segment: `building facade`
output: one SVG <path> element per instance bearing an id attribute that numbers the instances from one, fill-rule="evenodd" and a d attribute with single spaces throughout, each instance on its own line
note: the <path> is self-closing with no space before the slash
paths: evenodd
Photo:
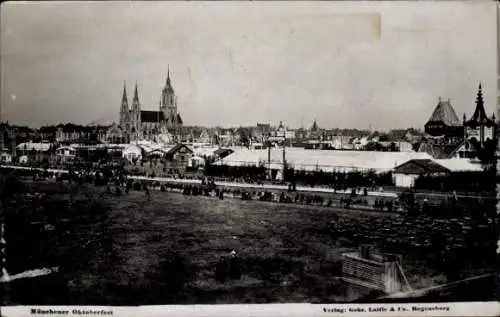
<path id="1" fill-rule="evenodd" d="M 119 126 L 123 131 L 129 141 L 143 139 L 155 139 L 162 134 L 169 133 L 175 136 L 178 135 L 183 123 L 182 119 L 178 111 L 178 99 L 175 93 L 171 80 L 169 70 L 168 72 L 165 86 L 162 91 L 159 103 L 159 110 L 142 110 L 137 83 L 135 86 L 131 107 L 129 107 L 127 92 L 125 84 L 124 86 L 120 112 Z"/>
<path id="2" fill-rule="evenodd" d="M 493 140 L 495 135 L 495 117 L 494 113 L 490 119 L 486 114 L 482 94 L 481 84 L 479 87 L 476 99 L 476 107 L 474 112 L 471 118 L 468 121 L 464 113 L 464 125 L 465 139 L 476 143 L 481 146 L 483 146 L 488 142 Z"/>
<path id="3" fill-rule="evenodd" d="M 493 113 L 491 117 L 488 117 L 485 110 L 482 92 L 481 84 L 479 84 L 476 100 L 476 105 L 475 110 L 471 118 L 467 120 L 466 115 L 463 116 L 464 138 L 464 142 L 463 146 L 469 151 L 469 156 L 486 158 L 493 158 L 496 147 L 496 127 L 495 114 Z"/>
<path id="4" fill-rule="evenodd" d="M 449 99 L 444 101 L 440 96 L 439 101 L 427 123 L 425 125 L 425 132 L 433 137 L 442 137 L 446 139 L 451 142 L 455 141 L 456 142 L 455 138 L 461 138 L 463 134 L 463 128 L 461 123 Z"/>
<path id="5" fill-rule="evenodd" d="M 430 154 L 435 158 L 466 158 L 486 160 L 493 155 L 495 147 L 496 137 L 496 123 L 494 113 L 490 118 L 486 114 L 481 85 L 479 84 L 476 100 L 476 104 L 474 112 L 469 120 L 464 113 L 462 122 L 459 122 L 455 112 L 449 100 L 444 102 L 440 97 L 439 102 L 426 125 L 425 128 L 428 138 L 424 143 L 420 144 L 418 152 L 426 152 Z"/>

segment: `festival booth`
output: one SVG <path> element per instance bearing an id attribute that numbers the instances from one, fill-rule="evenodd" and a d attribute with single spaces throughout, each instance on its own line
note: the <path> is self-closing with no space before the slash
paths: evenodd
<path id="1" fill-rule="evenodd" d="M 142 160 L 142 149 L 138 146 L 134 145 L 130 145 L 124 149 L 122 153 L 122 157 L 126 159 L 130 162 L 138 162 Z"/>
<path id="2" fill-rule="evenodd" d="M 76 152 L 77 153 L 75 148 L 68 146 L 63 146 L 56 149 L 56 156 L 58 160 L 65 162 L 73 160 L 76 156 Z"/>

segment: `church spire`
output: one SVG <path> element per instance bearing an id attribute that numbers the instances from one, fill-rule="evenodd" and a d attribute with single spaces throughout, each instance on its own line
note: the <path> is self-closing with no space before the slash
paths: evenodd
<path id="1" fill-rule="evenodd" d="M 311 129 L 312 131 L 316 131 L 318 128 L 318 126 L 316 120 L 315 118 Z"/>
<path id="2" fill-rule="evenodd" d="M 173 94 L 174 92 L 174 90 L 172 86 L 170 75 L 170 70 L 168 65 L 167 73 L 167 77 L 165 86 L 163 91 L 166 92 Z"/>
<path id="3" fill-rule="evenodd" d="M 169 69 L 169 65 L 168 64 L 167 73 L 166 85 L 168 88 L 171 84 L 170 75 Z"/>
<path id="4" fill-rule="evenodd" d="M 479 104 L 483 105 L 482 90 L 482 85 L 480 81 L 479 83 L 477 95 L 477 99 L 476 103 L 481 103 Z"/>
<path id="5" fill-rule="evenodd" d="M 484 107 L 484 104 L 482 92 L 482 85 L 480 81 L 478 88 L 478 90 L 476 98 L 476 108 L 472 119 L 476 121 L 476 122 L 480 122 L 487 118 Z"/>
<path id="6" fill-rule="evenodd" d="M 125 127 L 126 124 L 129 119 L 129 109 L 127 93 L 126 88 L 126 83 L 124 80 L 123 92 L 119 118 L 119 123 L 122 128 Z"/>
<path id="7" fill-rule="evenodd" d="M 136 102 L 137 100 L 137 102 L 139 101 L 138 92 L 138 86 L 136 82 L 135 86 L 134 93 L 133 101 Z"/>
<path id="8" fill-rule="evenodd" d="M 468 122 L 467 120 L 467 125 L 472 126 L 476 126 L 486 124 L 487 126 L 491 126 L 494 125 L 494 120 L 490 119 L 487 115 L 484 107 L 484 103 L 482 91 L 482 85 L 480 81 L 478 88 L 476 99 L 476 107 L 474 112 L 470 120 Z"/>
<path id="9" fill-rule="evenodd" d="M 128 102 L 127 94 L 126 89 L 126 82 L 124 81 L 123 93 L 122 100 L 122 104 L 127 104 Z"/>

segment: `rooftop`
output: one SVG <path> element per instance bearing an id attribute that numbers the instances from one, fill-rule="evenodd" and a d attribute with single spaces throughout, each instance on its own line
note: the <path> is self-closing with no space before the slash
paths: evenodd
<path id="1" fill-rule="evenodd" d="M 320 169 L 324 171 L 330 171 L 339 169 L 362 170 L 389 171 L 398 165 L 413 159 L 431 159 L 432 157 L 427 153 L 405 152 L 387 152 L 365 151 L 346 151 L 324 150 L 309 150 L 301 148 L 286 148 L 285 153 L 285 157 L 287 165 L 298 170 L 313 170 Z M 234 166 L 268 164 L 268 150 L 237 148 L 233 148 L 234 152 L 216 164 Z M 283 150 L 278 148 L 273 148 L 271 151 L 271 163 L 278 168 L 283 165 Z"/>
<path id="2" fill-rule="evenodd" d="M 445 101 L 440 98 L 439 102 L 431 116 L 427 122 L 441 122 L 448 126 L 460 126 L 461 124 L 459 119 L 449 99 Z"/>

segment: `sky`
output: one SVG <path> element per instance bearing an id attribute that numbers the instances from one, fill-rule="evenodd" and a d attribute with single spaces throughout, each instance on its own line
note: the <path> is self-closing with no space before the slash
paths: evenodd
<path id="1" fill-rule="evenodd" d="M 478 83 L 482 82 L 487 113 L 496 112 L 497 88 L 497 28 L 495 3 L 491 1 L 438 2 L 104 2 L 8 2 L 2 4 L 0 14 L 1 120 L 36 127 L 43 125 L 70 122 L 81 124 L 107 124 L 118 121 L 124 81 L 131 100 L 134 84 L 138 84 L 142 110 L 156 110 L 169 68 L 179 102 L 178 109 L 186 125 L 219 126 L 243 126 L 283 121 L 287 127 L 310 127 L 314 119 L 323 128 L 387 129 L 413 127 L 422 129 L 440 98 L 450 99 L 459 117 L 472 115 Z"/>

